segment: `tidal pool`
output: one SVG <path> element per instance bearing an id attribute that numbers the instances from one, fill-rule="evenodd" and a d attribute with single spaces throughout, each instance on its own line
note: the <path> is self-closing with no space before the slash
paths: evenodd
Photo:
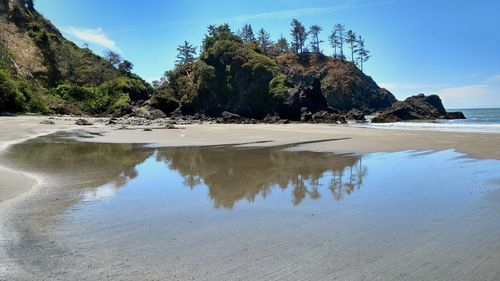
<path id="1" fill-rule="evenodd" d="M 62 134 L 35 139 L 12 146 L 1 158 L 11 166 L 39 174 L 44 178 L 43 185 L 35 192 L 12 206 L 6 214 L 2 237 L 6 257 L 0 257 L 6 280 L 48 279 L 53 280 L 99 280 L 107 278 L 122 280 L 421 280 L 500 280 L 500 161 L 471 159 L 453 151 L 410 151 L 353 155 L 300 151 L 300 144 L 272 147 L 225 146 L 160 148 L 129 144 L 102 144 L 77 142 Z"/>

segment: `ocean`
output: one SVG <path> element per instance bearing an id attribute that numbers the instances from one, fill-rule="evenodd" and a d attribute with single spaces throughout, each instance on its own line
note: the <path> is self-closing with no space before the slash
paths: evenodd
<path id="1" fill-rule="evenodd" d="M 370 123 L 362 124 L 352 124 L 352 126 L 361 127 L 392 129 L 421 130 L 449 131 L 454 132 L 466 132 L 489 133 L 500 133 L 500 108 L 479 108 L 477 109 L 446 109 L 450 112 L 457 111 L 462 111 L 467 119 L 463 120 L 436 120 L 432 121 L 426 120 L 422 120 L 406 122 L 374 124 Z M 369 116 L 367 119 L 371 119 Z"/>

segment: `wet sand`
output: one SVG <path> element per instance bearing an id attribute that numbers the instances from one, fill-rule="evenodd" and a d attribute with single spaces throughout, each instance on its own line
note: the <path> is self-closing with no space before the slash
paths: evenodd
<path id="1" fill-rule="evenodd" d="M 57 131 L 84 129 L 79 140 L 97 143 L 123 143 L 119 144 L 82 144 L 71 154 L 60 146 L 48 143 L 42 147 L 45 153 L 32 153 L 22 148 L 15 153 L 31 165 L 7 172 L 0 189 L 10 191 L 3 202 L 0 197 L 0 227 L 0 280 L 34 280 L 101 279 L 122 280 L 144 278 L 148 280 L 290 280 L 296 278 L 303 280 L 434 280 L 499 280 L 500 200 L 495 160 L 475 160 L 470 158 L 500 159 L 500 135 L 482 134 L 384 130 L 321 125 L 186 125 L 177 130 L 155 129 L 143 132 L 142 127 L 126 130 L 102 126 L 80 127 L 72 125 L 73 119 L 54 119 L 55 125 L 40 125 L 40 117 L 0 118 L 0 144 L 4 148 L 17 141 Z M 240 182 L 227 182 L 227 175 L 238 174 L 238 170 L 228 168 L 216 169 L 202 160 L 209 156 L 226 164 L 224 157 L 197 150 L 187 156 L 175 149 L 156 154 L 149 150 L 139 150 L 129 143 L 152 143 L 161 146 L 199 146 L 244 143 L 251 147 L 266 147 L 319 140 L 332 140 L 287 147 L 286 152 L 309 151 L 364 154 L 383 151 L 456 149 L 467 156 L 452 151 L 376 153 L 365 161 L 368 168 L 366 187 L 344 194 L 345 199 L 334 203 L 324 189 L 316 200 L 313 190 L 302 191 L 290 188 L 267 191 L 266 182 L 279 183 L 273 176 L 262 176 L 271 171 L 284 171 L 284 167 L 302 168 L 282 159 L 299 159 L 310 167 L 321 154 L 306 158 L 272 153 L 272 164 L 263 171 L 256 170 Z M 178 181 L 181 185 L 174 196 L 184 195 L 184 200 L 166 198 L 163 189 L 143 190 L 164 187 L 166 183 Z M 38 181 L 44 192 L 22 193 L 36 182 L 25 170 L 46 176 Z M 255 181 L 262 189 L 227 191 L 212 187 L 246 185 Z M 354 155 L 332 161 L 357 168 L 361 156 Z M 191 182 L 196 183 L 200 176 L 204 179 L 211 201 L 206 201 L 207 189 L 181 187 Z M 164 180 L 166 164 L 186 176 L 183 183 L 169 172 Z M 141 176 L 157 181 L 152 183 L 140 181 Z M 217 170 L 229 172 L 215 178 Z M 197 172 L 196 167 L 205 167 L 209 170 Z M 323 174 L 311 169 L 311 175 Z M 266 163 L 256 158 L 253 163 Z"/>
<path id="2" fill-rule="evenodd" d="M 372 129 L 340 126 L 305 124 L 270 125 L 266 124 L 248 125 L 205 124 L 201 125 L 179 125 L 179 129 L 170 130 L 166 129 L 157 129 L 154 124 L 150 126 L 130 127 L 126 130 L 120 130 L 118 125 L 114 126 L 107 126 L 98 123 L 92 126 L 75 126 L 74 121 L 78 118 L 70 117 L 56 117 L 52 120 L 56 125 L 43 125 L 39 123 L 48 117 L 26 116 L 18 117 L 0 117 L 0 152 L 10 144 L 41 135 L 61 131 L 83 130 L 93 133 L 89 138 L 80 138 L 80 141 L 110 143 L 149 143 L 161 146 L 192 146 L 243 143 L 255 143 L 250 146 L 272 146 L 293 143 L 331 139 L 336 141 L 316 143 L 301 146 L 300 149 L 320 152 L 353 153 L 388 152 L 407 150 L 439 150 L 454 149 L 477 159 L 500 159 L 500 134 L 461 133 L 449 132 L 416 131 Z M 7 183 L 0 185 L 0 202 L 7 200 L 30 189 L 33 183 L 29 176 L 21 172 L 2 168 L 0 162 L 0 176 L 5 179 Z M 153 131 L 143 131 L 146 127 L 153 128 Z M 93 122 L 97 118 L 87 118 Z"/>

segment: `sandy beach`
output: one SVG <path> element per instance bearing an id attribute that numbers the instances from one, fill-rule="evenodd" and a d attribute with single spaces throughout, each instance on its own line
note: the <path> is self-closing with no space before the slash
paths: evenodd
<path id="1" fill-rule="evenodd" d="M 449 280 L 461 276 L 482 276 L 486 280 L 494 280 L 500 273 L 496 270 L 498 233 L 498 196 L 495 160 L 475 159 L 500 159 L 500 135 L 422 131 L 389 130 L 306 124 L 269 125 L 239 125 L 217 124 L 177 125 L 178 129 L 164 129 L 155 124 L 120 129 L 121 125 L 107 126 L 102 119 L 88 118 L 95 126 L 74 126 L 75 118 L 54 116 L 52 125 L 39 124 L 48 117 L 21 116 L 0 118 L 0 145 L 3 149 L 28 139 L 57 132 L 75 131 L 81 146 L 45 143 L 38 156 L 18 145 L 14 153 L 26 158 L 27 170 L 37 170 L 45 175 L 54 175 L 51 181 L 12 166 L 1 168 L 0 209 L 5 214 L 0 220 L 0 279 L 15 276 L 14 280 L 62 280 L 79 277 L 83 280 L 136 278 L 157 279 L 231 280 L 300 278 L 306 280 L 329 280 L 333 276 L 352 281 L 375 276 L 381 280 L 401 280 L 406 275 L 427 280 Z M 269 183 L 278 181 L 284 176 L 296 179 L 297 173 L 322 174 L 333 166 L 339 173 L 368 168 L 368 178 L 345 175 L 346 186 L 337 190 L 335 201 L 324 189 L 319 190 L 323 196 L 290 188 L 270 193 L 268 201 L 258 199 Z M 171 175 L 167 182 L 182 184 L 173 194 L 182 198 L 164 202 L 170 196 L 165 186 L 165 163 L 186 173 L 204 175 L 208 190 L 184 188 L 190 178 L 178 179 Z M 258 150 L 228 151 L 196 148 L 223 144 L 236 144 Z M 349 180 L 367 180 L 367 188 L 351 189 Z M 138 150 L 131 143 L 173 148 Z M 431 173 L 442 170 L 428 179 L 417 173 Z M 455 176 L 458 167 L 468 181 Z M 400 175 L 390 174 L 396 166 L 401 166 Z M 470 186 L 477 182 L 493 191 Z M 342 196 L 350 196 L 354 190 L 353 200 L 342 201 Z M 297 143 L 301 144 L 277 149 L 271 147 Z M 363 156 L 373 152 L 395 152 L 370 156 Z M 402 189 L 399 180 L 412 182 Z M 229 164 L 233 158 L 250 160 Z M 116 198 L 117 203 L 107 202 L 104 198 Z M 228 169 L 236 181 L 228 181 Z M 324 154 L 314 152 L 332 152 L 346 155 Z"/>
<path id="2" fill-rule="evenodd" d="M 18 117 L 1 117 L 0 122 L 0 151 L 14 143 L 39 136 L 53 133 L 59 131 L 68 131 L 81 130 L 90 133 L 91 138 L 80 138 L 79 140 L 87 142 L 152 144 L 160 146 L 199 146 L 247 143 L 251 146 L 273 146 L 285 144 L 324 140 L 333 140 L 324 142 L 301 145 L 300 149 L 321 152 L 352 153 L 389 152 L 407 150 L 442 150 L 453 149 L 474 158 L 483 159 L 500 159 L 500 134 L 396 130 L 373 129 L 334 125 L 296 124 L 277 125 L 263 124 L 218 124 L 178 125 L 179 129 L 158 129 L 155 124 L 147 126 L 130 127 L 124 131 L 117 126 L 107 126 L 97 123 L 91 126 L 78 126 L 73 123 L 78 118 L 66 117 L 56 117 L 50 120 L 56 124 L 50 125 L 44 125 L 39 123 L 48 118 L 41 116 L 20 116 Z M 27 191 L 36 183 L 35 179 L 22 172 L 0 167 L 0 177 L 4 180 L 0 189 L 0 202 L 13 198 L 17 195 Z M 143 128 L 152 128 L 152 131 L 144 131 Z M 98 118 L 89 118 L 94 123 Z"/>

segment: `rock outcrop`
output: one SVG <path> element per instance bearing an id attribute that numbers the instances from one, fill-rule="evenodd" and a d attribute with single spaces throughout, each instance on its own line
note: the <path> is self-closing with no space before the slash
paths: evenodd
<path id="1" fill-rule="evenodd" d="M 466 119 L 462 112 L 447 112 L 445 109 L 439 96 L 435 95 L 429 95 L 419 94 L 408 98 L 404 101 L 399 101 L 395 103 L 388 109 L 380 113 L 372 119 L 372 123 L 378 123 L 397 122 L 411 120 L 424 120 L 447 119 Z"/>
<path id="2" fill-rule="evenodd" d="M 326 99 L 328 106 L 334 108 L 343 112 L 347 112 L 354 108 L 366 113 L 370 113 L 382 110 L 390 107 L 393 103 L 397 101 L 393 94 L 387 90 L 379 87 L 370 76 L 365 75 L 354 63 L 324 56 L 323 54 L 306 53 L 299 56 L 291 55 L 283 55 L 276 58 L 281 69 L 296 85 L 310 84 L 313 79 L 319 79 L 322 93 Z"/>

